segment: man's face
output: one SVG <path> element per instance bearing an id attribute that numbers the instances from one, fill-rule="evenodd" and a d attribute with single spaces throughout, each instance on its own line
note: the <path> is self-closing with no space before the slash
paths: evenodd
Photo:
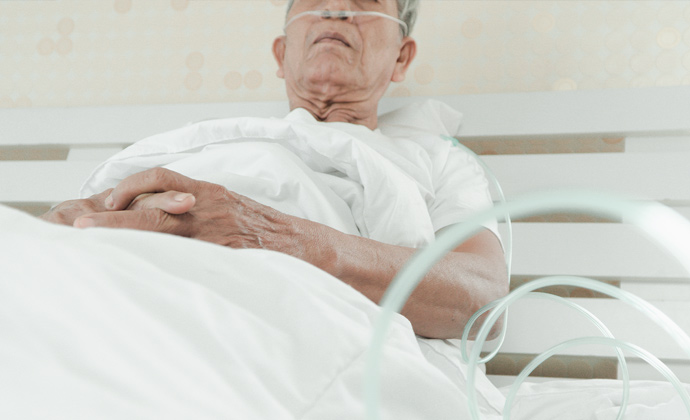
<path id="1" fill-rule="evenodd" d="M 300 96 L 311 95 L 320 100 L 328 98 L 342 101 L 357 100 L 366 95 L 382 95 L 391 80 L 402 81 L 407 65 L 399 65 L 399 58 L 403 41 L 399 24 L 389 19 L 371 16 L 340 19 L 308 15 L 295 20 L 286 28 L 283 51 L 276 52 L 279 65 L 278 76 L 285 78 L 289 97 L 291 92 Z M 397 0 L 295 0 L 287 18 L 291 18 L 304 11 L 329 10 L 374 11 L 397 17 Z"/>

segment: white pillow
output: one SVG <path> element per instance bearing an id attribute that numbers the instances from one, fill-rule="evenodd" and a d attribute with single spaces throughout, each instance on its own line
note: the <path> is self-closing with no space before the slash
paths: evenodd
<path id="1" fill-rule="evenodd" d="M 461 112 L 438 100 L 429 99 L 422 102 L 416 102 L 383 114 L 378 117 L 378 127 L 384 135 L 391 137 L 401 136 L 406 137 L 411 130 L 454 137 L 459 133 L 462 123 L 463 116 Z"/>

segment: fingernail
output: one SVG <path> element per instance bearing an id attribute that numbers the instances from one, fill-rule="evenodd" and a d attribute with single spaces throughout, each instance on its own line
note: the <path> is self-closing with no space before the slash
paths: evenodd
<path id="1" fill-rule="evenodd" d="M 111 209 L 112 209 L 114 205 L 114 201 L 111 194 L 105 200 L 105 204 L 106 208 Z"/>
<path id="2" fill-rule="evenodd" d="M 89 218 L 80 218 L 75 221 L 74 226 L 74 227 L 81 228 L 88 228 L 95 227 L 96 225 L 95 221 L 93 219 Z"/>
<path id="3" fill-rule="evenodd" d="M 173 197 L 174 201 L 181 202 L 192 196 L 192 194 L 186 193 L 180 193 L 182 194 L 178 194 Z"/>

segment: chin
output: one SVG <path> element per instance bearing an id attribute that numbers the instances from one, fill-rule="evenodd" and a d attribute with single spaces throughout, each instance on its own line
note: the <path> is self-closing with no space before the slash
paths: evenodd
<path id="1" fill-rule="evenodd" d="M 344 92 L 352 92 L 352 86 L 356 85 L 351 73 L 338 68 L 326 68 L 315 69 L 315 70 L 307 73 L 303 79 L 303 85 L 311 90 L 327 96 L 334 96 Z"/>

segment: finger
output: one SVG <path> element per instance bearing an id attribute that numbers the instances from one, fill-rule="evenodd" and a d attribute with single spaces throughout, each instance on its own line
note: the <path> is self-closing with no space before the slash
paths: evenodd
<path id="1" fill-rule="evenodd" d="M 162 168 L 154 168 L 130 176 L 119 183 L 105 201 L 106 207 L 111 210 L 122 210 L 128 207 L 136 197 L 142 194 L 151 193 L 160 193 L 168 191 L 177 191 L 195 194 L 195 181 L 192 179 L 175 172 Z"/>
<path id="2" fill-rule="evenodd" d="M 98 203 L 102 205 L 107 197 L 112 193 L 113 189 L 114 188 L 109 188 L 102 192 L 97 194 L 95 194 L 88 198 L 88 199 Z"/>
<path id="3" fill-rule="evenodd" d="M 153 194 L 145 194 L 137 197 L 127 208 L 129 210 L 158 209 L 171 214 L 182 214 L 188 212 L 193 207 L 196 202 L 194 195 L 188 193 L 184 193 L 176 191 L 166 191 L 168 192 Z"/>
<path id="4" fill-rule="evenodd" d="M 177 218 L 178 216 L 174 216 L 157 209 L 146 209 L 141 211 L 114 211 L 102 213 L 95 213 L 82 216 L 77 218 L 74 222 L 73 226 L 77 228 L 84 228 L 99 227 L 132 229 L 177 234 L 185 236 L 185 232 L 181 230 L 184 226 Z"/>
<path id="5" fill-rule="evenodd" d="M 86 199 L 69 200 L 52 207 L 49 211 L 39 217 L 44 220 L 54 223 L 72 226 L 76 218 L 82 215 L 99 212 L 106 211 L 104 202 L 106 197 L 111 193 L 112 189 L 109 189 L 98 194 L 93 195 Z"/>

